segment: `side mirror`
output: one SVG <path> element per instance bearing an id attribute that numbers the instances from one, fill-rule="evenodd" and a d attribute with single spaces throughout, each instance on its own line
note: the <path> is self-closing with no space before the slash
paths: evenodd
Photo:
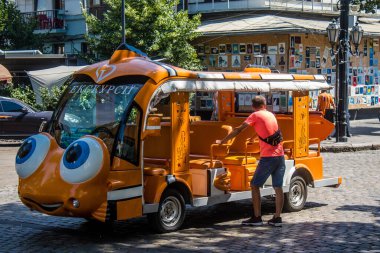
<path id="1" fill-rule="evenodd" d="M 159 116 L 151 115 L 153 116 L 148 116 L 148 121 L 144 131 L 142 135 L 142 139 L 144 139 L 149 136 L 160 136 L 161 132 L 161 119 Z"/>
<path id="2" fill-rule="evenodd" d="M 19 111 L 25 114 L 29 112 L 27 108 L 24 107 Z"/>

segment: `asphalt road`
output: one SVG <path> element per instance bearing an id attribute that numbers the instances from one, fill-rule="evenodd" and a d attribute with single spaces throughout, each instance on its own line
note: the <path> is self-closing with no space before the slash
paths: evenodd
<path id="1" fill-rule="evenodd" d="M 247 201 L 216 205 L 211 207 L 192 209 L 188 211 L 184 227 L 179 231 L 168 234 L 156 234 L 152 232 L 145 218 L 116 223 L 112 228 L 98 225 L 82 219 L 54 217 L 30 211 L 19 202 L 17 195 L 17 177 L 14 171 L 14 157 L 18 148 L 0 147 L 0 252 L 171 252 L 191 252 L 195 251 L 208 252 L 380 252 L 380 150 L 342 153 L 324 153 L 325 175 L 330 176 L 343 175 L 343 185 L 339 188 L 309 189 L 308 203 L 301 212 L 283 214 L 283 228 L 261 227 L 244 227 L 240 225 L 241 221 L 251 215 L 251 203 Z M 263 208 L 264 220 L 271 218 L 274 207 L 273 201 L 265 201 Z"/>

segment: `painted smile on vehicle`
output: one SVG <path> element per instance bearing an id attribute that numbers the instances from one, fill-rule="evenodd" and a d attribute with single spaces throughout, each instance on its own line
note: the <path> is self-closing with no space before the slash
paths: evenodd
<path id="1" fill-rule="evenodd" d="M 63 204 L 62 202 L 51 204 L 45 204 L 39 203 L 29 198 L 23 198 L 23 201 L 29 204 L 30 205 L 35 205 L 37 206 L 44 211 L 48 212 L 52 212 L 51 213 L 55 211 L 61 207 L 63 206 Z"/>

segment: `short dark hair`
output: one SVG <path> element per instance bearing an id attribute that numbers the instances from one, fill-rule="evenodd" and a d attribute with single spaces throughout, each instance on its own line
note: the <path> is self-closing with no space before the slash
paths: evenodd
<path id="1" fill-rule="evenodd" d="M 252 98 L 252 107 L 257 108 L 261 108 L 261 107 L 266 105 L 266 101 L 265 97 L 261 96 L 262 95 L 257 95 Z"/>

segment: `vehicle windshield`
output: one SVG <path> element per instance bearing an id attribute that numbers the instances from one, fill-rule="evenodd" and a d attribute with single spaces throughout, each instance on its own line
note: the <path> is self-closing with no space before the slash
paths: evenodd
<path id="1" fill-rule="evenodd" d="M 63 99 L 61 104 L 62 108 L 58 108 L 58 112 L 53 123 L 53 133 L 59 145 L 64 149 L 73 142 L 85 135 L 94 135 L 100 138 L 104 141 L 111 153 L 113 145 L 121 121 L 124 113 L 130 106 L 136 94 L 143 85 L 137 84 L 126 84 L 128 85 L 119 84 L 97 85 L 92 83 L 74 82 L 68 87 L 68 91 Z"/>

